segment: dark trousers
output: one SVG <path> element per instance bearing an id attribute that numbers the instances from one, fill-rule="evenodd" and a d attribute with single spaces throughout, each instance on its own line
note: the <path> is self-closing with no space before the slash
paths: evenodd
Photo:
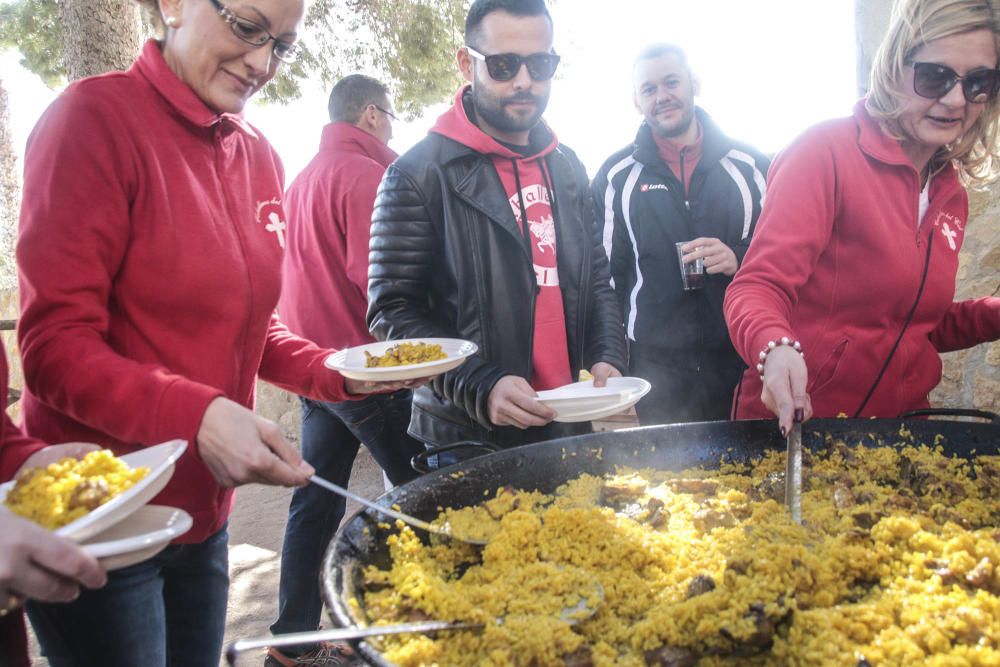
<path id="1" fill-rule="evenodd" d="M 652 385 L 651 391 L 636 405 L 636 411 L 641 425 L 728 420 L 735 390 L 744 370 L 742 363 L 733 361 L 728 355 L 720 361 L 713 355 L 695 353 L 687 354 L 671 353 L 663 350 L 633 343 L 630 348 L 630 375 L 648 380 Z"/>
<path id="2" fill-rule="evenodd" d="M 217 667 L 221 657 L 228 597 L 228 535 L 225 527 L 202 543 L 171 545 L 149 560 L 109 573 L 107 586 L 96 590 L 83 590 L 77 600 L 69 604 L 27 603 L 28 614 L 44 654 L 52 667 L 165 667 Z"/>
<path id="3" fill-rule="evenodd" d="M 423 445 L 406 434 L 411 414 L 412 392 L 405 390 L 391 394 L 372 395 L 362 400 L 336 403 L 325 403 L 302 398 L 301 446 L 303 458 L 314 467 L 317 475 L 346 488 L 360 444 L 364 444 L 394 485 L 402 484 L 418 476 L 410 466 L 410 458 L 423 450 Z M 321 620 L 320 571 L 323 556 L 345 513 L 346 499 L 315 485 L 296 488 L 291 499 L 282 552 L 279 591 L 279 616 L 270 628 L 273 634 L 310 631 L 317 629 Z M 288 655 L 297 655 L 311 647 L 298 646 L 281 649 Z"/>

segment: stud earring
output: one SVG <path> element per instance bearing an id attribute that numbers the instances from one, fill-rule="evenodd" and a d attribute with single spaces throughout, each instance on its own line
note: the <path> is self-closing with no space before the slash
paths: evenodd
<path id="1" fill-rule="evenodd" d="M 179 23 L 177 17 L 171 15 L 171 16 L 166 17 L 165 22 L 168 27 L 172 28 L 176 28 Z"/>

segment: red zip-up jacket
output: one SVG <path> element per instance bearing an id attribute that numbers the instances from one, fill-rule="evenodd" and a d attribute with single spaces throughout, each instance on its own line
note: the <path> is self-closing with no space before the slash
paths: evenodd
<path id="1" fill-rule="evenodd" d="M 349 123 L 339 122 L 324 126 L 319 152 L 289 186 L 285 199 L 289 225 L 282 275 L 283 281 L 279 312 L 284 323 L 294 332 L 327 347 L 345 348 L 375 341 L 366 327 L 368 262 L 371 219 L 377 188 L 385 171 L 397 154 L 376 137 Z"/>
<path id="2" fill-rule="evenodd" d="M 252 408 L 256 375 L 288 390 L 323 400 L 347 400 L 342 377 L 321 367 L 327 351 L 293 335 L 273 316 L 280 289 L 280 266 L 286 219 L 282 206 L 283 172 L 277 155 L 265 139 L 238 116 L 214 113 L 168 68 L 155 41 L 149 41 L 131 70 L 85 79 L 70 85 L 44 114 L 31 135 L 25 157 L 25 183 L 17 249 L 22 307 L 19 334 L 26 384 L 22 406 L 26 432 L 47 442 L 92 441 L 121 454 L 177 437 L 193 442 L 208 404 L 220 395 Z M 223 526 L 232 504 L 232 490 L 220 488 L 192 445 L 179 462 L 171 482 L 153 502 L 180 507 L 193 514 L 194 526 L 179 542 L 200 542 Z"/>
<path id="3" fill-rule="evenodd" d="M 916 299 L 927 256 L 929 238 L 933 237 L 926 283 L 914 316 L 888 368 L 860 416 L 894 417 L 903 411 L 929 407 L 928 394 L 941 380 L 942 364 L 938 353 L 965 348 L 1000 337 L 1000 299 L 989 298 L 953 303 L 959 254 L 968 220 L 968 197 L 952 164 L 941 169 L 930 179 L 929 208 L 919 225 L 920 178 L 897 141 L 885 134 L 860 101 L 852 117 L 830 121 L 809 130 L 779 155 L 770 169 L 768 193 L 755 236 L 744 261 L 726 295 L 724 309 L 734 345 L 749 367 L 737 391 L 734 414 L 738 418 L 773 417 L 760 400 L 759 354 L 769 341 L 787 337 L 801 342 L 808 370 L 808 389 L 816 417 L 854 416 L 880 372 Z"/>

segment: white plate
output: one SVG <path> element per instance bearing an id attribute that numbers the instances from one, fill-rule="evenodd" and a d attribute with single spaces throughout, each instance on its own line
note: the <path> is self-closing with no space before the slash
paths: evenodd
<path id="1" fill-rule="evenodd" d="M 556 389 L 538 393 L 539 401 L 557 411 L 556 422 L 581 422 L 599 419 L 622 412 L 633 406 L 651 390 L 651 384 L 644 379 L 632 377 L 614 377 L 609 379 L 605 388 L 595 388 L 591 380 L 570 384 Z"/>
<path id="2" fill-rule="evenodd" d="M 83 543 L 83 549 L 98 559 L 105 569 L 112 570 L 128 566 L 150 558 L 157 554 L 173 540 L 188 531 L 192 524 L 192 517 L 185 511 L 177 508 L 157 505 L 147 505 L 140 508 L 126 518 Z"/>
<path id="3" fill-rule="evenodd" d="M 475 353 L 478 349 L 477 345 L 465 340 L 446 338 L 423 338 L 377 342 L 341 350 L 327 357 L 324 362 L 326 367 L 339 372 L 347 378 L 370 381 L 393 381 L 431 377 L 453 369 L 462 364 L 467 357 Z M 381 356 L 390 348 L 403 342 L 436 344 L 441 345 L 443 352 L 448 356 L 444 359 L 402 366 L 366 368 L 365 351 L 374 356 Z"/>
<path id="4" fill-rule="evenodd" d="M 119 457 L 132 468 L 147 467 L 151 470 L 144 478 L 122 493 L 78 519 L 56 530 L 55 534 L 81 542 L 110 527 L 131 514 L 148 502 L 162 490 L 172 476 L 175 463 L 185 451 L 187 444 L 184 440 L 175 440 L 142 449 Z M 0 504 L 15 483 L 9 482 L 0 486 Z"/>

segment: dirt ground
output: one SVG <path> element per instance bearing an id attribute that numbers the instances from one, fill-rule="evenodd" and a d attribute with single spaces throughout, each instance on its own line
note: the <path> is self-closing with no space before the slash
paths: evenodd
<path id="1" fill-rule="evenodd" d="M 269 625 L 277 615 L 279 564 L 288 504 L 291 494 L 291 490 L 257 485 L 252 485 L 238 489 L 235 508 L 230 520 L 230 576 L 231 580 L 225 640 L 226 645 L 238 639 L 249 639 L 267 635 Z M 356 461 L 349 487 L 352 491 L 364 497 L 373 499 L 385 492 L 382 471 L 363 447 Z M 250 667 L 263 665 L 264 657 L 263 651 L 244 653 L 237 665 Z M 48 661 L 38 656 L 38 648 L 32 637 L 32 654 L 36 667 L 48 667 Z M 346 516 L 351 516 L 358 508 L 357 503 L 349 502 Z"/>

